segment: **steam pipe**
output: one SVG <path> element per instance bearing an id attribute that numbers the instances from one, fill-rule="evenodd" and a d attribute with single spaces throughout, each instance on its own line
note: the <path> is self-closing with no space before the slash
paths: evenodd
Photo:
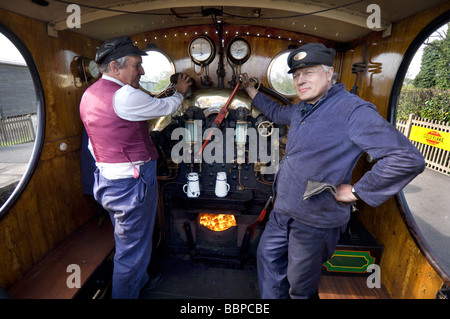
<path id="1" fill-rule="evenodd" d="M 224 81 L 225 73 L 224 64 L 223 59 L 224 61 L 223 41 L 223 24 L 221 21 L 217 23 L 218 27 L 217 26 L 218 31 L 219 43 L 219 49 L 218 53 L 219 57 L 218 66 L 216 73 L 218 76 L 218 88 L 223 88 L 224 86 Z"/>

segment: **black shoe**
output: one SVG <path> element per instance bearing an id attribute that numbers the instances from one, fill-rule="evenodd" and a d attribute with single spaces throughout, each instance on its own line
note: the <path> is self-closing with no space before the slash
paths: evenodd
<path id="1" fill-rule="evenodd" d="M 140 299 L 146 293 L 151 291 L 151 290 L 155 289 L 160 286 L 164 279 L 164 278 L 163 274 L 159 273 L 158 274 L 151 276 L 147 283 L 144 286 L 141 290 L 140 293 Z"/>

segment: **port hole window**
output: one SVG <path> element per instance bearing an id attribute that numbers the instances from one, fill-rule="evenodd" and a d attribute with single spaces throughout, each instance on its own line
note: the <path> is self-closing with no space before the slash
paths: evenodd
<path id="1" fill-rule="evenodd" d="M 408 222 L 412 234 L 424 251 L 438 260 L 440 265 L 450 277 L 450 255 L 449 251 L 450 239 L 449 199 L 448 192 L 450 188 L 450 150 L 445 138 L 450 130 L 450 110 L 449 97 L 450 83 L 449 79 L 450 49 L 450 17 L 448 13 L 441 16 L 427 26 L 416 38 L 406 52 L 394 83 L 389 114 L 390 121 L 410 140 L 423 155 L 427 164 L 424 172 L 418 176 L 400 192 L 400 198 L 402 202 L 401 210 Z"/>
<path id="2" fill-rule="evenodd" d="M 295 97 L 296 93 L 293 82 L 292 74 L 288 74 L 289 68 L 287 62 L 287 58 L 291 51 L 292 50 L 287 50 L 281 52 L 274 57 L 269 65 L 268 72 L 267 76 L 270 88 L 283 95 L 287 97 Z"/>
<path id="3" fill-rule="evenodd" d="M 164 52 L 160 50 L 155 48 L 151 48 L 146 51 L 148 55 L 142 57 L 143 61 L 142 65 L 144 69 L 145 73 L 141 78 L 140 83 L 141 87 L 152 94 L 152 95 L 156 95 L 164 91 L 169 87 L 170 83 L 170 76 L 175 73 L 175 67 L 173 62 L 171 58 Z"/>
<path id="4" fill-rule="evenodd" d="M 42 86 L 39 75 L 31 55 L 20 39 L 6 27 L 0 24 L 0 147 L 0 218 L 6 214 L 22 193 L 33 173 L 42 147 L 44 125 L 44 102 Z"/>

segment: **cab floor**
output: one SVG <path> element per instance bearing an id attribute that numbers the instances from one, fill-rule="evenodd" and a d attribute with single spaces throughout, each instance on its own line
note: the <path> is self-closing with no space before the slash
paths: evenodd
<path id="1" fill-rule="evenodd" d="M 180 257 L 166 256 L 163 258 L 157 258 L 153 265 L 151 272 L 159 272 L 163 274 L 164 278 L 163 282 L 157 287 L 141 296 L 144 299 L 251 299 L 259 299 L 256 267 L 252 266 L 247 266 L 242 269 L 235 269 L 225 266 L 208 263 L 192 261 L 187 257 Z"/>

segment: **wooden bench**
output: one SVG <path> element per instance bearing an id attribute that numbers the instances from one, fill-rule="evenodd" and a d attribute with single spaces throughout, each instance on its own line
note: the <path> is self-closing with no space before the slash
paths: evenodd
<path id="1" fill-rule="evenodd" d="M 322 275 L 319 287 L 319 297 L 322 299 L 390 299 L 389 295 L 383 286 L 380 288 L 369 288 L 366 283 L 367 277 L 330 275 Z"/>
<path id="2" fill-rule="evenodd" d="M 99 218 L 93 218 L 78 229 L 52 251 L 40 262 L 36 265 L 8 290 L 9 295 L 15 299 L 73 299 L 80 289 L 78 288 L 69 288 L 67 284 L 67 279 L 74 273 L 73 269 L 68 271 L 68 266 L 74 264 L 80 267 L 80 278 L 81 288 L 86 283 L 94 272 L 112 253 L 114 249 L 114 245 L 113 228 L 109 220 L 105 220 L 99 225 Z"/>

